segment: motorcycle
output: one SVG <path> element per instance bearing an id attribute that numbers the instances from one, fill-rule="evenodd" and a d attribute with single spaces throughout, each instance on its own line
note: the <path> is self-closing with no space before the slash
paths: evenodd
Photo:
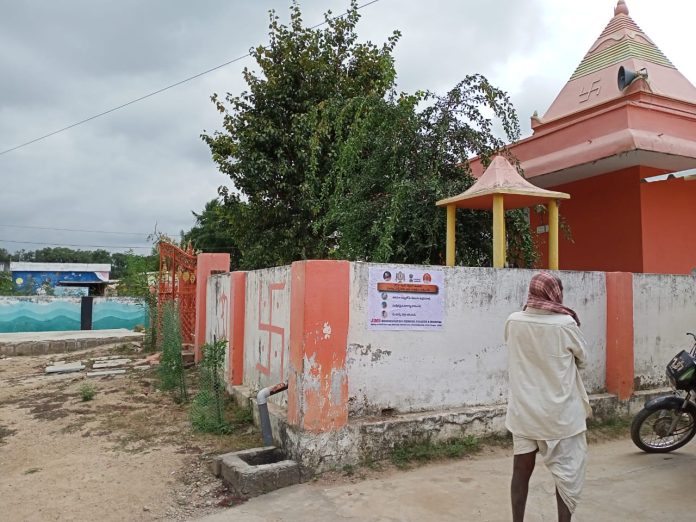
<path id="1" fill-rule="evenodd" d="M 633 420 L 631 426 L 631 438 L 635 445 L 642 450 L 649 453 L 666 453 L 680 448 L 689 442 L 696 434 L 696 334 L 688 333 L 694 340 L 694 344 L 690 352 L 683 350 L 673 358 L 667 366 L 666 373 L 668 380 L 675 391 L 673 394 L 655 398 L 647 402 L 644 407 Z"/>

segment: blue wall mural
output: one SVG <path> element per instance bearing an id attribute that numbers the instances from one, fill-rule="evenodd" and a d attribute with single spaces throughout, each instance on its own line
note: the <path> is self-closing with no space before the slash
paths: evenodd
<path id="1" fill-rule="evenodd" d="M 132 329 L 137 325 L 148 326 L 147 309 L 143 301 L 135 298 L 94 298 L 92 322 L 92 330 L 123 328 Z"/>
<path id="2" fill-rule="evenodd" d="M 28 286 L 31 285 L 35 294 L 42 288 L 56 288 L 59 281 L 84 282 L 86 286 L 90 283 L 97 283 L 102 281 L 98 276 L 96 272 L 92 272 L 34 271 L 13 271 L 12 276 L 17 290 L 29 290 Z"/>
<path id="3" fill-rule="evenodd" d="M 80 330 L 81 298 L 73 297 L 33 296 L 29 297 L 9 296 L 0 296 L 0 333 L 17 332 Z M 142 300 L 131 298 L 108 298 L 95 297 L 93 301 L 92 329 L 132 328 L 137 325 L 148 326 L 148 321 L 146 309 Z"/>
<path id="4" fill-rule="evenodd" d="M 57 297 L 0 297 L 0 332 L 21 332 L 44 331 L 79 330 L 80 326 L 81 298 Z"/>

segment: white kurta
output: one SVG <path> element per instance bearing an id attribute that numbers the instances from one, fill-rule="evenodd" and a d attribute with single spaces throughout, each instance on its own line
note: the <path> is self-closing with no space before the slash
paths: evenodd
<path id="1" fill-rule="evenodd" d="M 578 369 L 584 367 L 586 359 L 586 344 L 582 333 L 571 316 L 548 311 L 529 308 L 525 311 L 511 314 L 505 325 L 505 338 L 509 352 L 509 395 L 506 422 L 507 429 L 515 435 L 536 440 L 557 440 L 573 436 L 586 430 L 586 417 L 591 415 L 589 400 Z"/>

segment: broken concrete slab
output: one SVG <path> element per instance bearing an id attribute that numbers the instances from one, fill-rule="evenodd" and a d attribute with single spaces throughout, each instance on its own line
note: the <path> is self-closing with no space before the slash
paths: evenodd
<path id="1" fill-rule="evenodd" d="M 93 358 L 92 360 L 96 362 L 105 361 L 124 359 L 122 356 L 118 355 L 112 355 L 110 356 L 102 356 Z M 129 360 L 131 359 L 126 359 Z"/>
<path id="2" fill-rule="evenodd" d="M 142 370 L 148 370 L 152 367 L 149 365 L 136 365 L 138 366 L 134 366 L 132 367 L 136 370 L 144 371 Z"/>
<path id="3" fill-rule="evenodd" d="M 69 373 L 81 371 L 85 368 L 81 361 L 71 363 L 63 364 L 47 366 L 45 369 L 45 373 L 49 374 L 58 373 Z"/>
<path id="4" fill-rule="evenodd" d="M 114 368 L 118 367 L 123 366 L 131 362 L 131 359 L 115 359 L 113 360 L 94 362 L 92 367 L 95 369 Z"/>
<path id="5" fill-rule="evenodd" d="M 86 377 L 94 377 L 109 376 L 122 375 L 126 373 L 126 369 L 114 369 L 110 370 L 91 371 L 86 373 Z"/>

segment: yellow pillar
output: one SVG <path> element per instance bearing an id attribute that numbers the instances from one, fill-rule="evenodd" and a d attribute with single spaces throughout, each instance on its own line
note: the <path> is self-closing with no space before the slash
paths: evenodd
<path id="1" fill-rule="evenodd" d="M 549 249 L 548 253 L 549 263 L 549 269 L 558 270 L 559 266 L 559 247 L 558 242 L 559 220 L 557 200 L 553 199 L 548 202 L 549 234 L 549 244 L 548 242 Z"/>
<path id="2" fill-rule="evenodd" d="M 503 268 L 505 264 L 505 241 L 504 204 L 503 195 L 495 194 L 493 197 L 493 266 L 496 268 Z"/>
<path id="3" fill-rule="evenodd" d="M 446 266 L 455 266 L 455 240 L 456 218 L 456 205 L 447 205 L 447 225 L 446 248 Z"/>

